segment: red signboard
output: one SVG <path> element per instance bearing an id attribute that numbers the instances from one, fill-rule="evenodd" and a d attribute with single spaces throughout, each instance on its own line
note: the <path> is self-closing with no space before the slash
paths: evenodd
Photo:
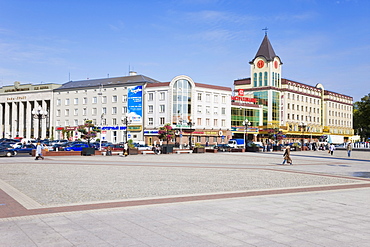
<path id="1" fill-rule="evenodd" d="M 235 101 L 239 101 L 252 102 L 256 103 L 258 101 L 254 98 L 250 98 L 237 96 L 232 96 L 231 99 Z"/>
<path id="2" fill-rule="evenodd" d="M 238 96 L 244 96 L 244 90 L 243 89 L 239 89 L 238 92 Z"/>

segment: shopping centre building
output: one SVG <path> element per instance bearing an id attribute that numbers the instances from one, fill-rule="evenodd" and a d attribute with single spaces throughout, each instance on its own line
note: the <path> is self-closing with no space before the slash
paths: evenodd
<path id="1" fill-rule="evenodd" d="M 16 81 L 13 85 L 0 87 L 0 138 L 24 137 L 29 138 L 69 139 L 74 140 L 81 138 L 76 128 L 87 120 L 91 120 L 102 129 L 100 139 L 117 143 L 130 139 L 151 144 L 158 143 L 158 129 L 169 122 L 175 130 L 176 136 L 173 142 L 183 145 L 198 143 L 206 143 L 213 144 L 225 142 L 232 138 L 245 138 L 257 141 L 309 142 L 314 141 L 322 141 L 343 142 L 353 135 L 352 111 L 353 97 L 326 90 L 320 82 L 314 86 L 291 80 L 282 78 L 282 62 L 275 52 L 266 34 L 256 54 L 250 62 L 250 78 L 235 80 L 233 88 L 195 82 L 190 76 L 177 76 L 168 82 L 161 82 L 146 76 L 132 72 L 127 76 L 109 78 L 72 81 L 62 84 L 22 84 Z"/>

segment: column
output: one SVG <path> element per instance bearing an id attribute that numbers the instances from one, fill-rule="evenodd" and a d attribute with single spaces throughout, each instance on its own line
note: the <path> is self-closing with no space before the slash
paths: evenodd
<path id="1" fill-rule="evenodd" d="M 25 137 L 24 128 L 24 102 L 20 101 L 22 102 L 19 102 L 19 116 L 18 120 L 19 128 L 19 136 L 21 137 Z"/>
<path id="2" fill-rule="evenodd" d="M 9 121 L 11 112 L 10 111 L 10 107 L 9 103 L 5 103 L 5 113 L 4 118 L 5 116 L 4 128 L 5 138 L 9 138 L 11 137 L 10 126 Z"/>
<path id="3" fill-rule="evenodd" d="M 17 102 L 12 102 L 12 114 L 11 125 L 12 129 L 11 130 L 11 134 L 12 138 L 15 138 L 17 135 L 18 116 L 18 106 Z"/>
<path id="4" fill-rule="evenodd" d="M 26 129 L 25 138 L 31 138 L 32 122 L 33 121 L 31 111 L 32 111 L 32 107 L 30 102 L 28 101 L 26 101 L 25 104 L 26 119 L 25 120 Z"/>
<path id="5" fill-rule="evenodd" d="M 4 136 L 3 134 L 4 132 L 3 117 L 4 109 L 5 111 L 4 107 L 4 103 L 1 103 L 0 106 L 0 138 L 3 138 Z"/>
<path id="6" fill-rule="evenodd" d="M 46 138 L 47 126 L 47 120 L 48 116 L 45 116 L 45 118 L 42 118 L 41 121 L 41 138 L 44 139 Z M 43 110 L 48 110 L 47 108 L 47 104 L 45 100 L 44 99 L 41 103 L 41 106 Z"/>

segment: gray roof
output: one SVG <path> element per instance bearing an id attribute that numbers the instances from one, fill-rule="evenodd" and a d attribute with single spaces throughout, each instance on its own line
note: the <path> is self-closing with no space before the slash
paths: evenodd
<path id="1" fill-rule="evenodd" d="M 130 85 L 138 83 L 156 83 L 160 82 L 151 78 L 141 75 L 131 75 L 133 76 L 114 77 L 112 78 L 94 79 L 75 81 L 70 81 L 63 84 L 62 86 L 55 90 L 55 91 L 75 88 L 96 87 L 101 86 L 99 85 L 106 86 L 122 86 L 122 84 L 128 84 Z"/>
<path id="2" fill-rule="evenodd" d="M 274 51 L 270 42 L 267 35 L 266 34 L 261 44 L 259 49 L 256 54 L 255 58 L 253 60 L 260 56 L 265 57 L 265 58 L 267 61 L 271 61 L 277 56 Z"/>

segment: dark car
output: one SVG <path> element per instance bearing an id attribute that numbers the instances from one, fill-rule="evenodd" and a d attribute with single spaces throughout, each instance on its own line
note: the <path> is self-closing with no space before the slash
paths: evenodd
<path id="1" fill-rule="evenodd" d="M 234 147 L 232 147 L 227 144 L 219 144 L 213 148 L 216 149 L 220 152 L 230 152 L 230 150 Z"/>
<path id="2" fill-rule="evenodd" d="M 32 150 L 36 149 L 36 146 L 32 144 L 24 144 L 26 145 L 22 145 L 21 147 L 14 148 L 14 150 L 18 153 L 27 153 L 31 155 L 32 155 Z"/>
<path id="3" fill-rule="evenodd" d="M 87 148 L 90 146 L 87 144 L 75 144 L 69 147 L 64 148 L 64 151 L 82 151 L 84 147 L 85 148 Z"/>
<path id="4" fill-rule="evenodd" d="M 14 156 L 18 153 L 17 152 L 13 150 L 15 149 L 10 149 L 4 146 L 0 146 L 0 156 L 5 156 L 9 157 Z"/>

